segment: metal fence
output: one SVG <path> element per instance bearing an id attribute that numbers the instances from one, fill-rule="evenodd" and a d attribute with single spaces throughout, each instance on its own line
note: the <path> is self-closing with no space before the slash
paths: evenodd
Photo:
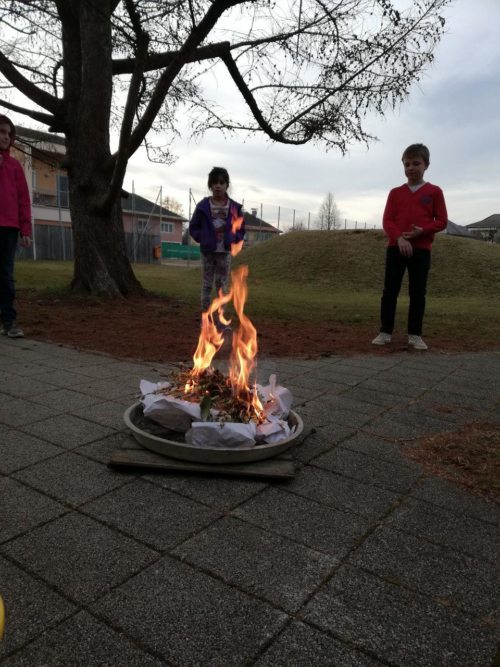
<path id="1" fill-rule="evenodd" d="M 34 224 L 33 229 L 33 243 L 30 248 L 24 248 L 18 247 L 18 259 L 69 261 L 73 261 L 73 241 L 72 228 L 65 226 Z M 161 247 L 160 236 L 141 233 L 126 233 L 125 237 L 128 259 L 134 263 L 158 263 L 158 257 L 155 257 L 155 248 Z"/>

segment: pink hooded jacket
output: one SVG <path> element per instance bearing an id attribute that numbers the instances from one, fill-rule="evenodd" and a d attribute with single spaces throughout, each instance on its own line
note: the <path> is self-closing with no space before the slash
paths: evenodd
<path id="1" fill-rule="evenodd" d="M 29 191 L 24 172 L 20 163 L 14 158 L 10 156 L 9 149 L 4 150 L 0 150 L 0 154 L 2 158 L 0 162 L 0 226 L 17 228 L 22 236 L 31 236 L 32 229 L 31 222 L 31 208 Z M 12 131 L 11 146 L 15 139 L 15 131 Z M 0 116 L 0 122 L 2 122 L 2 116 Z"/>

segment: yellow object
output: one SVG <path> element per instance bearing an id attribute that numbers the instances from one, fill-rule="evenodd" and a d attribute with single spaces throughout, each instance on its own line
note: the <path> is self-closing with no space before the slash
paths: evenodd
<path id="1" fill-rule="evenodd" d="M 2 597 L 0 596 L 0 640 L 2 640 L 4 635 L 5 619 L 5 609 Z"/>

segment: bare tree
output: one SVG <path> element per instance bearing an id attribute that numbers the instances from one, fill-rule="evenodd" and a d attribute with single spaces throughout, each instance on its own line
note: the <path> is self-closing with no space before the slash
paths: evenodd
<path id="1" fill-rule="evenodd" d="M 144 142 L 153 158 L 172 163 L 171 140 L 180 130 L 179 122 L 189 121 L 196 135 L 215 127 L 226 133 L 241 131 L 266 134 L 273 141 L 297 145 L 313 142 L 345 152 L 353 141 L 367 142 L 372 138 L 361 126 L 368 111 L 383 114 L 387 107 L 401 103 L 433 59 L 433 50 L 443 34 L 444 19 L 439 15 L 449 0 L 407 0 L 408 10 L 398 11 L 390 0 L 10 0 L 0 5 L 0 105 L 65 135 L 75 256 L 73 290 L 116 295 L 142 292 L 126 256 L 119 196 L 129 159 Z M 222 106 L 213 101 L 203 86 L 217 81 Z M 163 148 L 154 147 L 148 134 L 152 128 L 161 131 Z M 17 94 L 9 96 L 9 87 Z"/>
<path id="2" fill-rule="evenodd" d="M 162 205 L 167 209 L 172 212 L 182 216 L 183 214 L 183 207 L 181 203 L 173 197 L 167 196 L 162 200 Z"/>
<path id="3" fill-rule="evenodd" d="M 325 197 L 325 198 L 319 209 L 316 224 L 319 229 L 328 230 L 333 230 L 337 229 L 341 226 L 340 213 L 333 194 L 329 192 Z"/>

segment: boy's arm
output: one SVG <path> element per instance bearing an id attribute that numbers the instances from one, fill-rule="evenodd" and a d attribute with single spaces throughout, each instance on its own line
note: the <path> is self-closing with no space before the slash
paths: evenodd
<path id="1" fill-rule="evenodd" d="M 401 230 L 398 228 L 395 222 L 394 199 L 393 191 L 391 191 L 388 196 L 383 216 L 383 228 L 390 241 L 396 243 L 398 239 L 402 234 Z"/>
<path id="2" fill-rule="evenodd" d="M 434 195 L 434 207 L 433 205 L 434 220 L 423 229 L 423 234 L 428 234 L 428 235 L 436 233 L 446 229 L 448 221 L 448 215 L 443 192 L 437 185 Z"/>
<path id="3" fill-rule="evenodd" d="M 18 198 L 18 218 L 21 237 L 25 237 L 30 238 L 32 233 L 31 216 L 31 207 L 29 191 L 22 165 L 17 161 L 16 176 L 16 182 Z"/>

